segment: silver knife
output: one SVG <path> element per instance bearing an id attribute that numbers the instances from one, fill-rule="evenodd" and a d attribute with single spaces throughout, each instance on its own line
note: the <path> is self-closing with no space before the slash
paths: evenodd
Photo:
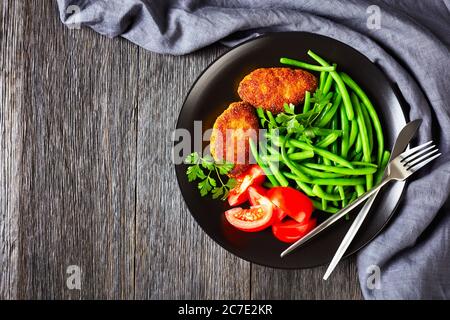
<path id="1" fill-rule="evenodd" d="M 346 213 L 342 211 L 343 212 L 334 214 L 299 240 L 293 244 L 280 254 L 282 258 L 298 247 L 302 245 L 308 241 L 346 215 Z M 418 119 L 410 122 L 401 130 L 395 143 L 392 151 L 391 156 L 400 154 L 407 146 L 421 124 L 422 120 Z M 370 206 L 364 206 L 363 211 L 365 208 L 368 212 L 372 204 L 376 195 L 375 195 L 368 199 L 368 203 L 370 200 Z"/>
<path id="2" fill-rule="evenodd" d="M 327 280 L 330 275 L 334 270 L 337 265 L 342 258 L 362 224 L 366 217 L 378 193 L 376 191 L 367 201 L 347 232 L 335 254 L 326 271 L 323 279 Z M 405 150 L 410 141 L 414 136 L 421 124 L 422 120 L 414 120 L 406 125 L 400 132 L 394 144 L 389 161 L 395 158 Z M 386 170 L 384 174 L 386 176 Z"/>

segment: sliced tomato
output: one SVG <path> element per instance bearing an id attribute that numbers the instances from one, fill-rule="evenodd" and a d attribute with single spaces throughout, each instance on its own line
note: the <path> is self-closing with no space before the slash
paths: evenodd
<path id="1" fill-rule="evenodd" d="M 261 201 L 268 203 L 271 203 L 269 199 L 266 197 L 267 191 L 268 190 L 259 185 L 255 185 L 248 188 L 248 195 L 251 206 L 256 206 L 261 204 Z"/>
<path id="2" fill-rule="evenodd" d="M 263 170 L 257 165 L 252 165 L 246 172 L 236 178 L 237 183 L 235 187 L 229 192 L 228 199 L 230 206 L 236 206 L 243 203 L 248 200 L 247 190 L 250 186 L 254 185 L 258 185 L 262 183 L 265 178 L 265 174 Z"/>
<path id="3" fill-rule="evenodd" d="M 294 242 L 300 239 L 304 236 L 311 230 L 315 227 L 316 223 L 316 219 L 312 219 L 303 223 L 299 223 L 294 220 L 290 220 L 283 222 L 277 223 L 272 226 L 272 231 L 275 237 L 281 241 L 288 243 Z"/>
<path id="4" fill-rule="evenodd" d="M 253 206 L 248 209 L 244 209 L 240 207 L 233 208 L 225 212 L 225 216 L 228 222 L 235 227 L 240 230 L 248 232 L 255 232 L 263 230 L 272 225 L 273 221 L 273 217 L 272 206 L 258 205 L 260 206 Z"/>
<path id="5" fill-rule="evenodd" d="M 274 218 L 273 223 L 275 223 L 281 221 L 286 215 L 281 209 L 271 202 L 271 200 L 266 196 L 267 192 L 267 189 L 263 188 L 262 186 L 256 185 L 257 186 L 252 186 L 248 188 L 248 193 L 249 201 L 252 206 L 256 206 L 260 205 L 271 206 L 272 208 Z"/>
<path id="6" fill-rule="evenodd" d="M 313 210 L 313 205 L 310 199 L 305 195 L 301 192 L 293 188 L 289 187 L 275 187 L 270 189 L 267 193 L 267 197 L 279 208 L 286 214 L 292 218 L 299 223 L 309 220 Z"/>

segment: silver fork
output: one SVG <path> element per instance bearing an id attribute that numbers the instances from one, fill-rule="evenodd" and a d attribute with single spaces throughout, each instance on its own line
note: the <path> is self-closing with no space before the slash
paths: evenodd
<path id="1" fill-rule="evenodd" d="M 408 151 L 409 152 L 399 155 L 404 157 L 399 161 L 405 168 L 413 173 L 440 155 L 436 154 L 437 150 L 434 145 L 428 146 L 432 143 L 431 141 Z M 369 210 L 364 211 L 364 207 L 355 220 L 343 239 L 327 269 L 323 278 L 326 281 L 344 255 L 351 242 L 362 224 Z M 376 196 L 376 192 L 368 201 L 366 204 L 371 203 L 371 200 Z M 422 155 L 423 160 L 422 161 L 418 158 Z M 428 147 L 424 149 L 427 145 Z"/>
<path id="2" fill-rule="evenodd" d="M 392 180 L 405 180 L 415 172 L 427 164 L 441 155 L 435 145 L 431 145 L 432 141 L 428 142 L 408 150 L 404 152 L 395 158 L 388 164 L 386 176 L 380 183 L 369 191 L 362 195 L 353 202 L 340 211 L 339 214 L 347 213 L 359 206 L 364 201 Z"/>

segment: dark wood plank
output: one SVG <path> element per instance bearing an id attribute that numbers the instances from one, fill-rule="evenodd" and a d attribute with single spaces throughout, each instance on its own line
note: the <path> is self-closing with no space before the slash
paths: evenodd
<path id="1" fill-rule="evenodd" d="M 1 5 L 0 56 L 1 61 L 0 93 L 0 298 L 129 298 L 176 299 L 180 298 L 261 299 L 361 299 L 354 258 L 345 261 L 327 283 L 321 280 L 325 268 L 297 271 L 276 270 L 249 264 L 224 251 L 203 233 L 190 216 L 178 190 L 173 167 L 170 163 L 171 134 L 184 97 L 196 77 L 224 48 L 214 47 L 183 57 L 164 56 L 146 52 L 121 39 L 107 39 L 87 29 L 69 30 L 60 23 L 54 2 L 34 0 L 24 3 L 7 0 Z M 81 291 L 66 288 L 66 268 L 70 265 L 80 265 L 82 272 Z"/>
<path id="2" fill-rule="evenodd" d="M 363 299 L 359 285 L 356 269 L 355 258 L 349 258 L 341 263 L 336 269 L 331 277 L 326 281 L 322 280 L 326 267 L 322 267 L 304 270 L 277 270 L 254 265 L 252 268 L 252 299 Z"/>
<path id="3" fill-rule="evenodd" d="M 23 133 L 19 203 L 20 218 L 18 298 L 134 298 L 134 251 L 137 99 L 137 46 L 120 39 L 110 40 L 89 30 L 69 30 L 60 23 L 55 1 L 26 1 L 24 39 L 26 56 L 22 115 L 20 120 Z M 69 290 L 66 286 L 68 265 L 78 265 L 81 269 L 81 290 Z"/>
<path id="4" fill-rule="evenodd" d="M 23 52 L 22 48 L 23 32 L 23 19 L 16 19 L 24 14 L 24 8 L 22 2 L 6 0 L 0 5 L 0 136 L 0 299 L 12 299 L 16 297 L 17 279 L 18 212 L 19 200 L 19 167 L 22 150 L 20 142 L 22 135 L 20 120 L 22 105 L 20 98 L 23 93 L 22 79 L 23 75 Z"/>
<path id="5" fill-rule="evenodd" d="M 170 161 L 171 149 L 171 134 L 175 127 L 177 116 L 181 108 L 183 100 L 194 80 L 209 63 L 225 49 L 214 47 L 190 55 L 179 57 L 158 55 L 141 50 L 139 74 L 139 110 L 137 191 L 136 268 L 136 297 L 155 299 L 214 299 L 244 299 L 250 297 L 250 264 L 228 253 L 213 242 L 198 226 L 188 212 L 179 191 L 173 166 Z"/>

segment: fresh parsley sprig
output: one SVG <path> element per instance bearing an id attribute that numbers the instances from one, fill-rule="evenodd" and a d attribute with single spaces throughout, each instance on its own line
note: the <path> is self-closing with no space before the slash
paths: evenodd
<path id="1" fill-rule="evenodd" d="M 295 111 L 295 107 L 293 104 L 289 104 L 285 103 L 284 106 L 284 112 L 277 114 L 276 121 L 280 128 L 285 128 L 288 134 L 293 133 L 302 133 L 305 129 L 303 124 L 302 115 L 296 114 Z"/>
<path id="2" fill-rule="evenodd" d="M 307 121 L 307 125 L 312 125 L 313 121 L 314 123 L 325 108 L 327 112 L 328 110 L 332 105 L 333 104 L 329 101 L 333 98 L 333 93 L 323 94 L 322 90 L 318 89 L 317 89 L 313 95 L 312 99 L 311 97 L 311 102 L 315 102 L 314 103 L 312 111 L 315 113 L 310 117 L 309 117 Z"/>
<path id="3" fill-rule="evenodd" d="M 185 163 L 190 165 L 186 172 L 189 181 L 191 182 L 196 180 L 200 180 L 198 186 L 201 196 L 205 196 L 211 192 L 213 199 L 221 198 L 223 201 L 227 198 L 229 191 L 236 185 L 236 180 L 230 177 L 225 183 L 223 177 L 233 169 L 234 164 L 226 162 L 221 163 L 215 162 L 211 155 L 206 155 L 202 157 L 196 152 L 186 156 Z"/>

